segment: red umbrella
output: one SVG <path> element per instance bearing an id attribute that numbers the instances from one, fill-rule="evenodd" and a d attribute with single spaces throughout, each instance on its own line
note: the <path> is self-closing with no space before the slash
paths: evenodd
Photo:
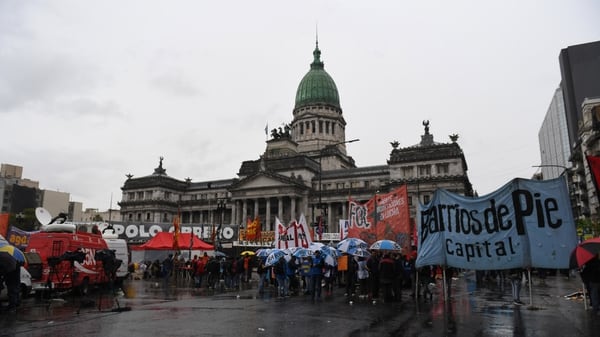
<path id="1" fill-rule="evenodd" d="M 600 237 L 598 238 L 593 238 L 585 241 L 576 246 L 570 256 L 570 268 L 579 268 L 594 258 L 597 257 L 600 252 Z"/>

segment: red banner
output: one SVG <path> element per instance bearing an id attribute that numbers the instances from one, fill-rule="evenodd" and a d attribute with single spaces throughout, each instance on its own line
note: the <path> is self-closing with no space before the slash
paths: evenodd
<path id="1" fill-rule="evenodd" d="M 259 217 L 258 216 L 253 220 L 248 219 L 247 222 L 247 228 L 245 238 L 247 240 L 252 241 L 260 239 L 261 230 L 260 221 Z"/>
<path id="2" fill-rule="evenodd" d="M 600 181 L 600 157 L 587 155 L 586 157 L 594 183 L 597 192 L 599 190 L 598 185 Z"/>
<path id="3" fill-rule="evenodd" d="M 411 236 L 412 232 L 406 184 L 389 193 L 383 194 L 377 194 L 366 203 L 362 204 L 352 200 L 349 201 L 350 221 L 348 232 L 348 237 L 354 237 L 362 239 L 370 245 L 376 241 L 386 239 L 394 241 L 398 243 L 403 247 L 405 252 L 409 252 L 411 245 Z"/>
<path id="4" fill-rule="evenodd" d="M 1 235 L 6 238 L 7 234 L 9 218 L 9 213 L 0 213 L 0 235 Z"/>

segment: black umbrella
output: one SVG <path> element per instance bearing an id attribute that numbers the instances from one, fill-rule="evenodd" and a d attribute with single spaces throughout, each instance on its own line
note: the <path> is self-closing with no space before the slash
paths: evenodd
<path id="1" fill-rule="evenodd" d="M 17 267 L 17 262 L 15 258 L 10 254 L 9 253 L 0 251 L 0 275 L 3 275 L 9 272 L 14 271 Z"/>

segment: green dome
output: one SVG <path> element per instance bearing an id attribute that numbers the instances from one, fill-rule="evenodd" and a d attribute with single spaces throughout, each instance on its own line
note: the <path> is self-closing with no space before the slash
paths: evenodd
<path id="1" fill-rule="evenodd" d="M 309 72 L 304 76 L 299 85 L 296 93 L 295 108 L 298 108 L 302 106 L 316 104 L 328 104 L 340 108 L 338 91 L 334 81 L 328 73 L 324 69 L 324 64 L 320 59 L 320 51 L 317 45 L 313 53 L 314 59 Z"/>

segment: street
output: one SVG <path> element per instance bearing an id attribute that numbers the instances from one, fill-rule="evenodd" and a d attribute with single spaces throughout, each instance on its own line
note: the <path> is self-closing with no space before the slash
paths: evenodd
<path id="1" fill-rule="evenodd" d="M 0 320 L 0 336 L 251 336 L 552 336 L 597 336 L 600 326 L 600 318 L 585 310 L 582 299 L 569 299 L 564 296 L 580 290 L 581 284 L 579 277 L 549 276 L 542 285 L 539 279 L 533 278 L 532 306 L 527 283 L 523 284 L 522 299 L 527 305 L 515 306 L 510 295 L 510 284 L 489 283 L 477 286 L 474 272 L 465 272 L 453 280 L 451 298 L 446 306 L 440 289 L 442 281 L 438 280 L 432 302 L 416 300 L 410 296 L 410 289 L 404 289 L 402 302 L 387 303 L 345 298 L 343 288 L 335 288 L 332 296 L 327 296 L 321 301 L 312 302 L 309 295 L 278 299 L 273 296 L 273 289 L 258 297 L 255 283 L 252 288 L 239 291 L 216 292 L 205 289 L 195 289 L 183 284 L 165 289 L 160 281 L 132 280 L 125 283 L 125 293 L 115 298 L 107 292 L 96 291 L 86 299 L 69 295 L 63 299 L 43 300 L 27 298 L 16 313 L 2 313 Z"/>

